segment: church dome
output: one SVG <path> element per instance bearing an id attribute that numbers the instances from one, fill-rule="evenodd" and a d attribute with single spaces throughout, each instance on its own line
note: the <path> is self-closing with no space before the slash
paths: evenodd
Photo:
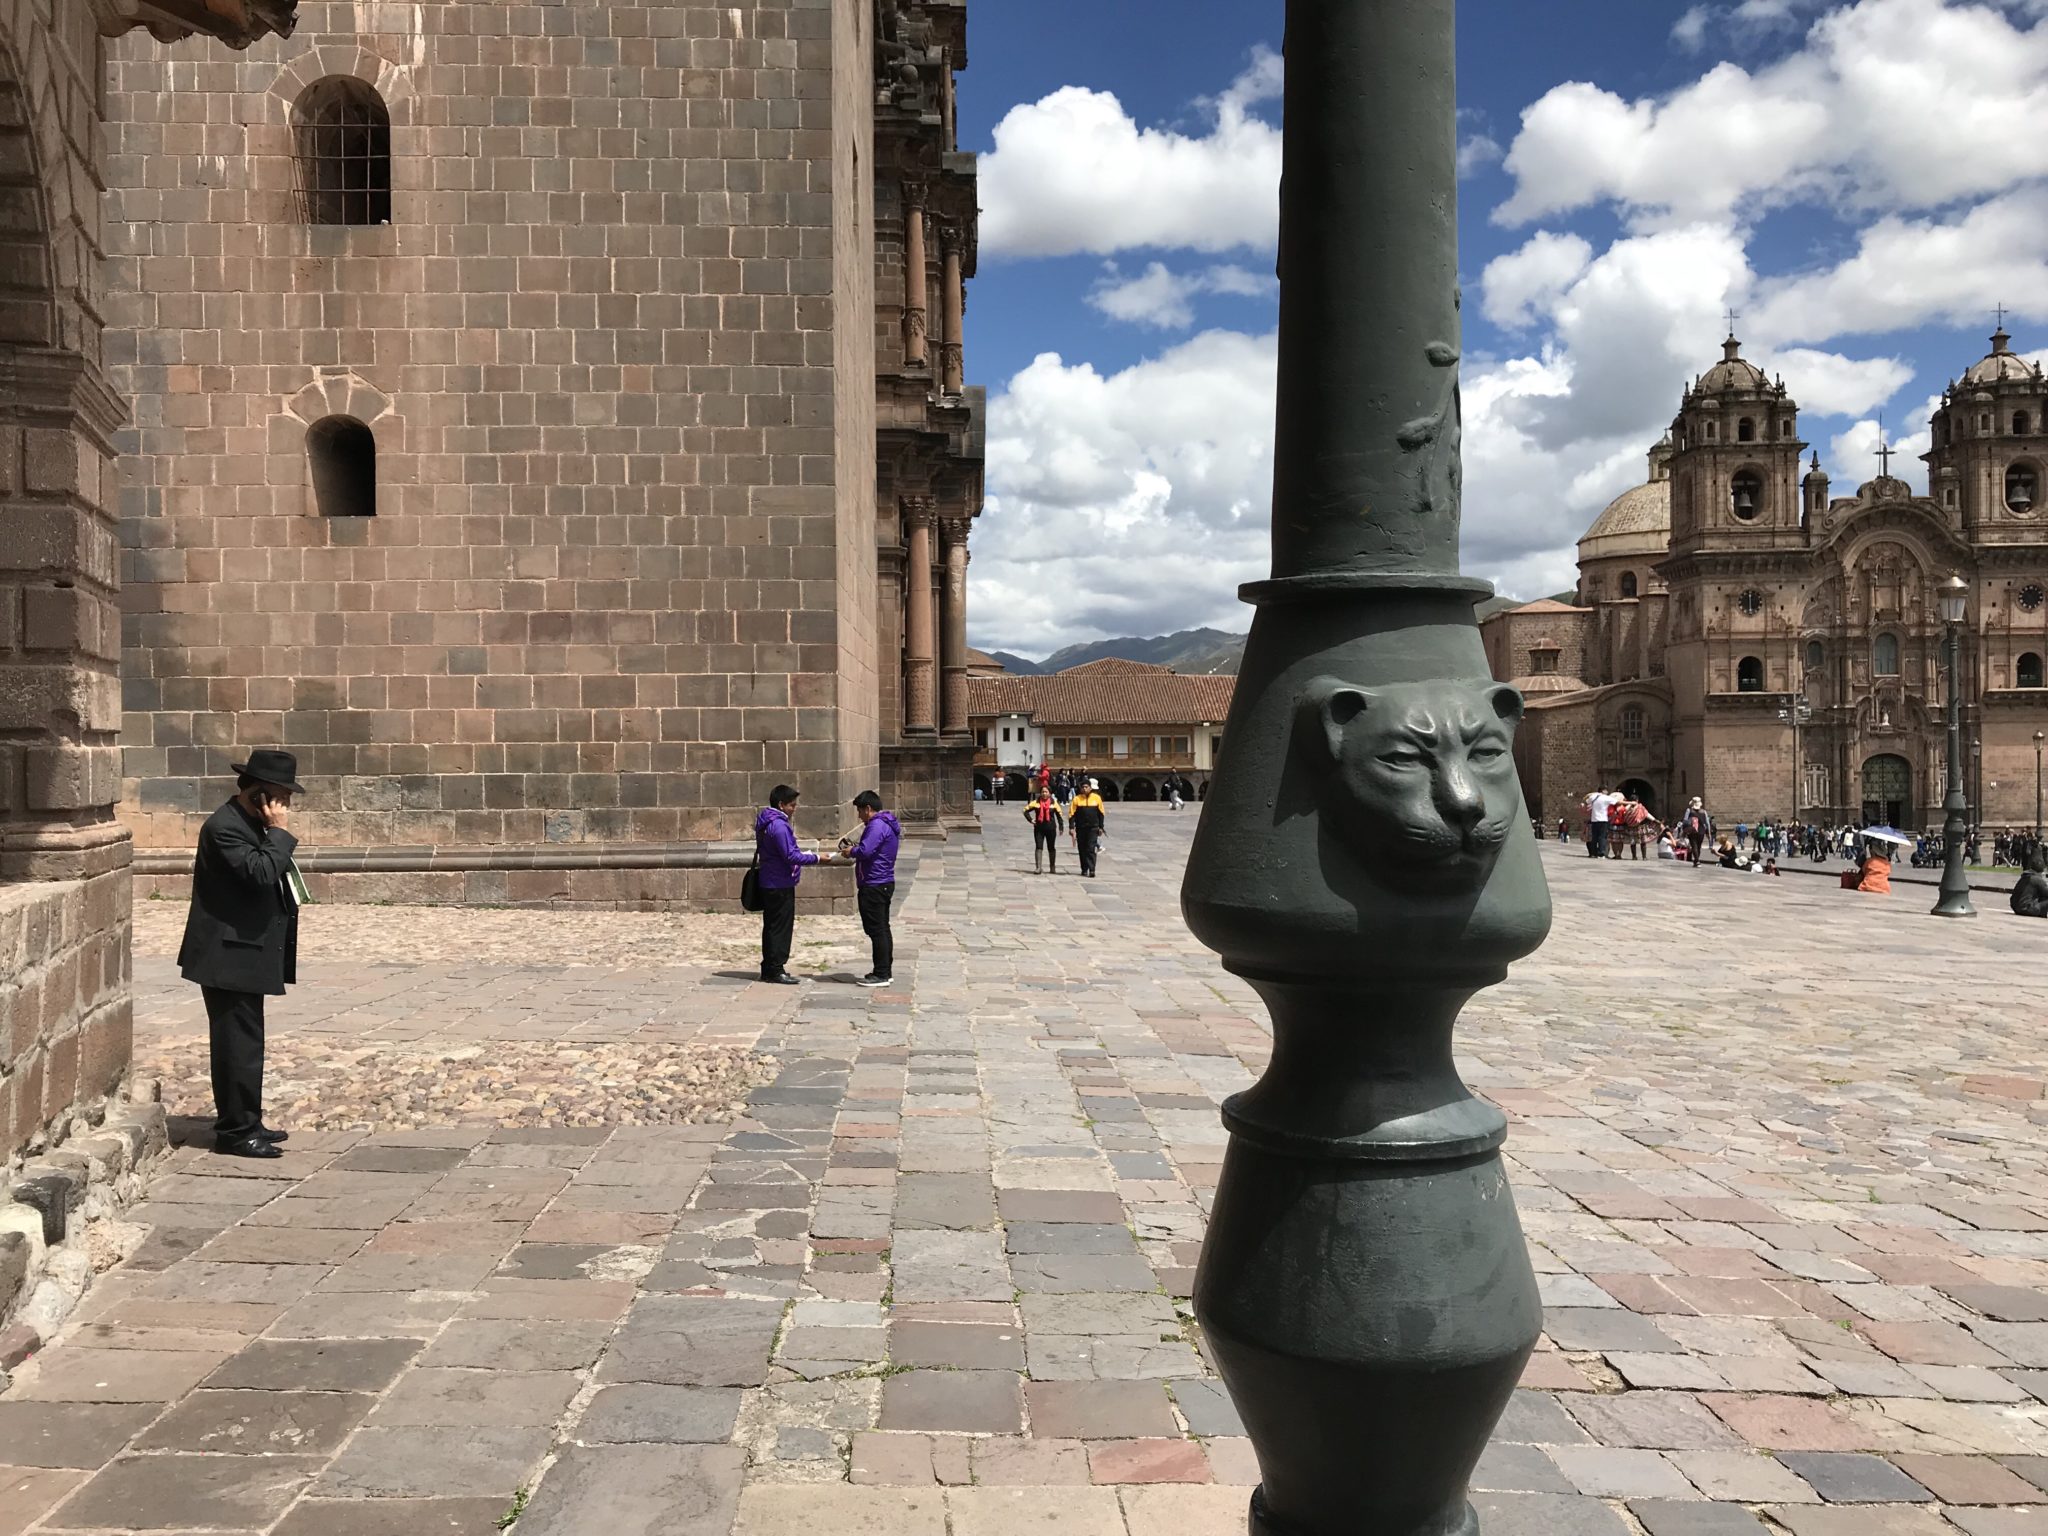
<path id="1" fill-rule="evenodd" d="M 2026 360 L 2009 350 L 2010 336 L 2002 327 L 1992 336 L 1992 351 L 1966 371 L 1963 382 L 1967 385 L 1978 386 L 2010 381 L 2032 382 L 2036 371 Z"/>
<path id="2" fill-rule="evenodd" d="M 1740 356 L 1740 344 L 1732 334 L 1724 343 L 1724 358 L 1703 375 L 1697 387 L 1697 393 L 1754 392 L 1766 391 L 1771 387 L 1768 378 L 1760 368 Z"/>
<path id="3" fill-rule="evenodd" d="M 1626 556 L 1652 556 L 1661 558 L 1668 552 L 1671 529 L 1671 485 L 1668 466 L 1670 447 L 1667 439 L 1650 452 L 1650 481 L 1623 493 L 1609 504 L 1578 542 L 1579 562 Z"/>

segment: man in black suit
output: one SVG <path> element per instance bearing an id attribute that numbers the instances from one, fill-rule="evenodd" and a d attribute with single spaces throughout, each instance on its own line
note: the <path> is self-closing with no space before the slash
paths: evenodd
<path id="1" fill-rule="evenodd" d="M 208 818 L 199 835 L 188 921 L 178 959 L 183 977 L 200 985 L 209 1019 L 212 1086 L 217 1108 L 215 1151 L 251 1158 L 278 1158 L 286 1133 L 265 1127 L 261 1117 L 264 1044 L 264 996 L 281 994 L 296 981 L 297 916 L 302 887 L 291 857 L 298 840 L 287 830 L 291 798 L 300 791 L 294 754 L 263 748 L 237 766 L 237 794 Z"/>

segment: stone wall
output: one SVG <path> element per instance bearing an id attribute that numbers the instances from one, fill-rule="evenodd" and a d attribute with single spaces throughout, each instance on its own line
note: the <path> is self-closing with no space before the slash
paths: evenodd
<path id="1" fill-rule="evenodd" d="M 129 958 L 129 876 L 125 867 L 84 880 L 0 884 L 0 1167 L 25 1148 L 61 1140 L 76 1120 L 94 1121 L 121 1085 L 131 1057 L 132 1022 Z"/>
<path id="2" fill-rule="evenodd" d="M 111 93 L 112 373 L 136 401 L 122 508 L 129 598 L 123 810 L 146 847 L 185 849 L 247 747 L 275 743 L 297 751 L 310 791 L 296 829 L 322 847 L 657 845 L 742 835 L 774 782 L 803 786 L 806 835 L 836 834 L 845 800 L 875 777 L 871 356 L 862 155 L 866 5 L 775 0 L 748 6 L 650 0 L 571 6 L 537 0 L 446 0 L 424 5 L 309 0 L 292 41 L 267 40 L 242 57 L 177 57 L 140 35 L 117 44 Z M 354 228 L 308 226 L 297 207 L 291 105 L 311 83 L 341 73 L 377 89 L 393 121 L 393 222 Z M 367 423 L 377 444 L 377 515 L 323 518 L 310 499 L 306 429 L 337 412 Z"/>
<path id="3" fill-rule="evenodd" d="M 119 715 L 116 534 L 111 489 L 112 435 L 123 413 L 101 370 L 101 213 L 97 118 L 102 43 L 92 9 L 73 0 L 0 0 L 0 437 L 0 1165 L 58 1135 L 118 1085 L 128 1065 L 128 835 L 115 820 Z"/>

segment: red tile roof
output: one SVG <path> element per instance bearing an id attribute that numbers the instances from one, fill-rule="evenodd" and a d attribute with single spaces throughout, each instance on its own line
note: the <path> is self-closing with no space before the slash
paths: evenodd
<path id="1" fill-rule="evenodd" d="M 1040 727 L 1195 726 L 1205 721 L 1219 726 L 1226 718 L 1237 680 L 1234 675 L 1182 675 L 1165 667 L 1110 658 L 1046 676 L 968 676 L 969 717 L 988 718 L 1007 714 L 1028 716 Z"/>

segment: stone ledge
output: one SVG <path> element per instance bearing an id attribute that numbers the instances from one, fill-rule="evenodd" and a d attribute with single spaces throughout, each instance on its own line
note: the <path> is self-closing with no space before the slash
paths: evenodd
<path id="1" fill-rule="evenodd" d="M 169 1149 L 166 1114 L 150 1086 L 151 1101 L 113 1104 L 98 1126 L 82 1126 L 75 1135 L 0 1183 L 0 1386 L 9 1370 L 37 1351 L 75 1307 L 97 1273 L 122 1256 L 140 1233 L 114 1219 L 140 1197 L 153 1163 Z"/>

